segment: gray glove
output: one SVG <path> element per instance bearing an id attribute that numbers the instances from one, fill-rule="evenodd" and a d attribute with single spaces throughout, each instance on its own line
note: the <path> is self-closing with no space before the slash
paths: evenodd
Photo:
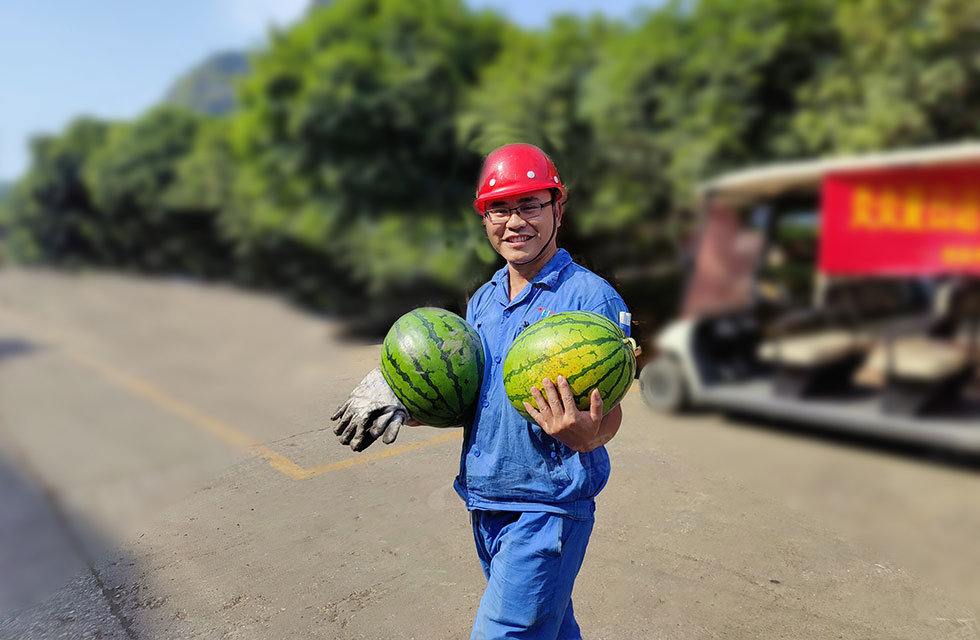
<path id="1" fill-rule="evenodd" d="M 394 442 L 402 425 L 409 417 L 408 411 L 391 390 L 381 372 L 380 368 L 376 368 L 367 374 L 330 419 L 339 422 L 333 430 L 342 444 L 351 446 L 352 450 L 359 452 L 365 449 L 381 436 L 386 445 Z"/>

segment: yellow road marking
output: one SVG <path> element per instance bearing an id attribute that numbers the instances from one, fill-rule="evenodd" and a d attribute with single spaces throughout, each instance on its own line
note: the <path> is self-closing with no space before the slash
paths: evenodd
<path id="1" fill-rule="evenodd" d="M 77 362 L 118 384 L 132 393 L 228 443 L 262 458 L 273 468 L 294 480 L 298 480 L 367 463 L 460 438 L 461 429 L 454 429 L 450 432 L 419 442 L 403 445 L 308 469 L 302 467 L 265 445 L 226 424 L 191 407 L 173 398 L 150 384 L 79 351 L 66 348 L 64 352 Z"/>
<path id="2" fill-rule="evenodd" d="M 382 450 L 369 454 L 362 454 L 358 457 L 340 461 L 306 470 L 304 478 L 354 466 L 363 463 L 381 459 L 449 441 L 461 439 L 462 429 L 457 428 L 441 435 L 422 441 Z"/>

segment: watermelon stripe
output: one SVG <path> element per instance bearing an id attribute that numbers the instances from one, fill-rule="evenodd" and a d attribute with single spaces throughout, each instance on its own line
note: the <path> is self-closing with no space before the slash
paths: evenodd
<path id="1" fill-rule="evenodd" d="M 628 390 L 635 372 L 635 360 L 622 341 L 625 335 L 619 326 L 604 316 L 586 310 L 560 313 L 538 321 L 516 338 L 504 363 L 504 381 L 511 403 L 517 411 L 527 416 L 522 401 L 531 399 L 528 390 L 533 386 L 540 386 L 541 377 L 550 377 L 554 380 L 561 370 L 572 390 L 580 409 L 587 410 L 590 403 L 589 393 L 597 388 L 603 396 L 605 414 L 619 404 Z"/>
<path id="2" fill-rule="evenodd" d="M 466 407 L 466 401 L 464 395 L 464 380 L 460 378 L 456 364 L 453 359 L 454 357 L 458 358 L 466 356 L 462 353 L 460 347 L 452 351 L 448 350 L 440 351 L 440 357 L 445 363 L 445 375 L 449 378 L 456 393 L 457 399 L 457 412 L 462 412 Z M 458 327 L 454 327 L 448 323 L 445 318 L 440 318 L 442 323 L 444 332 L 455 339 L 461 331 Z M 479 336 L 475 336 L 477 340 Z"/>
<path id="3" fill-rule="evenodd" d="M 622 398 L 627 392 L 632 384 L 635 374 L 635 360 L 632 362 L 627 361 L 620 371 L 620 375 L 614 384 L 610 392 L 610 397 L 615 398 Z"/>
<path id="4" fill-rule="evenodd" d="M 476 365 L 473 369 L 476 375 L 474 381 L 464 380 L 464 382 L 469 382 L 471 386 L 475 387 L 475 393 L 478 393 L 482 384 L 485 362 L 485 358 L 482 340 L 477 332 L 468 324 L 463 321 L 462 328 L 465 340 L 473 345 L 473 353 L 476 357 Z M 470 367 L 468 362 L 464 360 L 461 364 L 464 364 L 464 374 Z M 465 349 L 459 349 L 460 356 L 469 356 Z M 461 406 L 465 409 L 467 403 L 465 395 L 464 394 Z M 450 326 L 444 317 L 443 322 Z M 462 388 L 460 393 L 466 393 Z"/>
<path id="5" fill-rule="evenodd" d="M 421 415 L 411 414 L 420 421 L 433 418 L 448 418 L 453 415 L 449 412 L 442 412 L 435 408 L 437 404 L 445 405 L 444 398 L 442 403 L 438 402 L 442 398 L 437 389 L 425 372 L 421 365 L 415 358 L 410 356 L 414 369 L 408 370 L 395 358 L 390 358 L 389 362 L 404 382 L 406 387 L 412 390 L 415 394 L 428 403 L 428 407 L 415 403 L 418 408 L 417 412 Z M 426 383 L 430 388 L 429 393 L 420 386 L 420 382 Z M 396 337 L 400 332 L 396 326 Z M 435 398 L 431 397 L 434 392 Z"/>
<path id="6" fill-rule="evenodd" d="M 577 380 L 586 374 L 591 372 L 600 365 L 611 360 L 618 359 L 622 359 L 622 355 L 619 348 L 604 358 L 596 362 L 591 369 L 585 370 L 576 376 L 574 375 L 567 378 L 571 385 L 573 379 Z M 589 389 L 596 388 L 600 386 L 612 374 L 618 372 L 619 376 L 613 386 L 615 388 L 619 383 L 622 377 L 625 367 L 621 366 L 617 366 L 608 370 L 600 379 L 593 384 L 589 384 Z"/>
<path id="7" fill-rule="evenodd" d="M 566 325 L 571 325 L 585 332 L 591 329 L 597 329 L 603 333 L 611 331 L 617 334 L 622 332 L 618 326 L 607 318 L 590 312 L 565 312 L 548 317 L 547 322 L 537 322 L 531 325 L 521 336 L 527 335 L 533 337 L 542 332 L 552 333 L 558 331 Z M 553 322 L 550 318 L 556 318 Z"/>
<path id="8" fill-rule="evenodd" d="M 434 426 L 456 426 L 464 419 L 467 412 L 471 411 L 483 377 L 485 361 L 483 343 L 476 331 L 457 315 L 439 308 L 421 308 L 404 315 L 394 324 L 385 339 L 382 354 L 381 370 L 390 386 L 412 415 L 421 422 Z"/>
<path id="9" fill-rule="evenodd" d="M 448 407 L 452 407 L 449 399 L 442 394 L 438 385 L 432 380 L 431 376 L 434 369 L 429 362 L 423 363 L 410 354 L 408 354 L 415 367 L 416 374 L 424 380 L 432 389 L 436 395 L 436 399 Z M 413 317 L 421 323 L 424 328 L 428 329 L 429 327 L 422 317 L 416 312 L 412 312 Z M 423 394 L 427 399 L 429 394 Z"/>
<path id="10" fill-rule="evenodd" d="M 537 339 L 540 334 L 549 335 L 560 329 L 560 325 L 555 323 L 549 323 L 538 326 L 540 323 L 535 323 L 521 333 L 518 337 L 524 340 L 533 340 Z M 573 323 L 577 327 L 581 327 L 581 323 Z M 561 323 L 562 324 L 573 324 L 569 322 Z"/>
<path id="11" fill-rule="evenodd" d="M 609 352 L 604 353 L 594 352 L 594 359 L 589 360 L 589 366 L 578 373 L 573 373 L 565 377 L 570 383 L 577 383 L 581 380 L 588 383 L 588 386 L 593 387 L 601 383 L 606 374 L 604 374 L 596 380 L 589 380 L 594 377 L 592 373 L 601 373 L 600 369 L 602 364 L 608 363 L 615 360 L 617 355 L 617 351 Z"/>
<path id="12" fill-rule="evenodd" d="M 557 358 L 566 363 L 590 361 L 603 356 L 609 349 L 603 349 L 604 345 L 603 341 L 582 341 L 561 349 L 560 353 L 553 350 L 548 356 L 522 362 L 521 369 L 512 369 L 505 375 L 505 380 L 511 379 L 515 375 L 520 375 L 529 369 L 536 368 L 540 365 L 546 365 Z"/>
<path id="13" fill-rule="evenodd" d="M 451 360 L 451 354 L 444 350 L 440 350 L 439 353 L 440 358 L 446 365 L 443 371 L 452 383 L 452 387 L 456 392 L 456 403 L 453 408 L 457 413 L 463 408 L 464 404 L 461 383 Z M 433 324 L 429 322 L 422 316 L 417 314 L 418 319 L 426 330 L 430 338 L 434 342 L 440 341 L 440 337 L 437 333 Z M 454 332 L 454 329 L 444 322 L 443 324 L 448 332 Z"/>
<path id="14" fill-rule="evenodd" d="M 551 317 L 557 317 L 568 314 L 570 317 L 560 319 L 552 322 L 542 323 L 540 321 L 533 324 L 520 335 L 532 337 L 542 331 L 553 332 L 561 327 L 565 325 L 570 325 L 596 327 L 607 331 L 611 326 L 617 329 L 616 325 L 603 316 L 597 316 L 608 322 L 602 323 L 591 319 L 573 316 L 572 314 L 576 315 L 580 312 L 567 312 Z"/>
<path id="15" fill-rule="evenodd" d="M 610 338 L 604 337 L 595 339 L 587 339 L 567 346 L 562 348 L 562 354 L 568 354 L 569 358 L 574 357 L 570 353 L 579 348 L 590 345 L 597 346 L 601 346 L 610 342 Z M 511 371 L 509 375 L 504 377 L 505 383 L 513 375 L 541 363 L 551 360 L 555 357 L 554 354 L 545 354 L 537 358 L 525 360 L 522 364 L 522 368 Z"/>
<path id="16" fill-rule="evenodd" d="M 567 312 L 554 315 L 555 320 L 551 322 L 547 322 L 543 324 L 539 321 L 527 328 L 527 332 L 537 329 L 542 329 L 548 327 L 552 329 L 556 329 L 567 324 L 572 324 L 582 326 L 589 326 L 606 328 L 613 322 L 604 316 L 599 316 L 604 322 L 591 318 L 581 318 L 576 311 L 567 311 Z"/>
<path id="17" fill-rule="evenodd" d="M 570 365 L 574 362 L 589 362 L 588 366 L 583 370 L 565 376 L 570 385 L 577 387 L 587 386 L 591 389 L 605 382 L 610 372 L 602 372 L 601 364 L 610 363 L 617 368 L 622 368 L 626 363 L 619 350 L 604 354 L 593 350 L 572 358 L 569 354 L 562 354 L 562 360 Z M 531 370 L 511 371 L 505 378 L 505 383 L 518 382 L 521 377 L 529 378 L 528 385 L 540 386 L 541 379 L 532 379 Z M 622 361 L 616 363 L 617 358 Z"/>
<path id="18" fill-rule="evenodd" d="M 407 373 L 401 368 L 393 355 L 386 349 L 383 355 L 390 365 L 390 370 L 397 373 L 406 386 L 410 388 L 420 396 L 427 397 L 414 383 Z M 403 402 L 411 415 L 421 420 L 421 416 L 429 414 L 428 410 L 420 405 L 412 401 L 411 397 L 406 394 L 399 394 L 399 400 Z M 389 386 L 397 386 L 394 381 L 388 380 Z"/>

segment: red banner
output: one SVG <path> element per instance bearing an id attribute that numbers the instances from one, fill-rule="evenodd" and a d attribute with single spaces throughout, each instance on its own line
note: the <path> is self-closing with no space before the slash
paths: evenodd
<path id="1" fill-rule="evenodd" d="M 828 176 L 823 183 L 820 252 L 820 270 L 831 274 L 928 275 L 946 273 L 980 273 L 980 166 L 972 167 L 893 170 Z"/>

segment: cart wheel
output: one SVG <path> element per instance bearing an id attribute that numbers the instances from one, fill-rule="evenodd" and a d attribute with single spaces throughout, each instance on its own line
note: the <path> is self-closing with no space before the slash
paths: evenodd
<path id="1" fill-rule="evenodd" d="M 639 385 L 642 398 L 647 406 L 657 411 L 667 413 L 681 413 L 687 406 L 687 393 L 686 386 L 680 366 L 674 358 L 668 355 L 660 355 L 641 370 L 639 377 Z"/>

